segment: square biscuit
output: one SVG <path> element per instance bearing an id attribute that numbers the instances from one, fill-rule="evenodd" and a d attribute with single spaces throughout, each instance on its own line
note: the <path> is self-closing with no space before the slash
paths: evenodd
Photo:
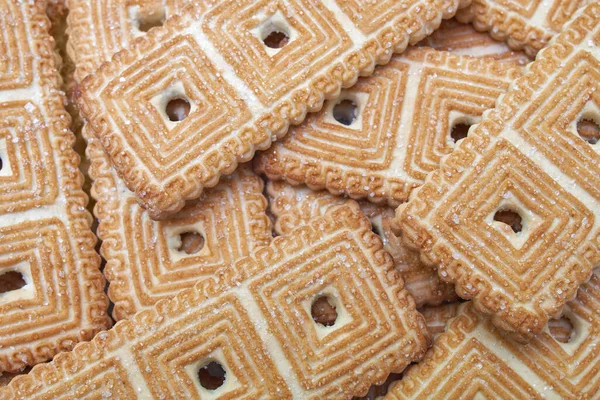
<path id="1" fill-rule="evenodd" d="M 341 206 L 284 236 L 275 239 L 270 246 L 258 249 L 251 256 L 237 262 L 237 268 L 225 268 L 213 277 L 179 293 L 174 299 L 158 302 L 154 308 L 140 312 L 130 320 L 119 321 L 111 331 L 98 334 L 92 342 L 79 345 L 73 352 L 60 354 L 50 363 L 38 366 L 25 376 L 16 377 L 0 394 L 2 399 L 108 396 L 112 398 L 194 398 L 220 396 L 227 398 L 349 398 L 366 393 L 371 385 L 383 383 L 391 372 L 400 372 L 408 365 L 422 356 L 430 342 L 423 318 L 416 310 L 379 238 L 372 232 L 368 220 L 353 207 Z M 326 325 L 315 318 L 314 306 L 323 298 L 335 309 L 335 319 Z M 210 365 L 221 372 L 220 382 L 209 382 L 202 377 L 203 369 Z"/>
<path id="2" fill-rule="evenodd" d="M 353 85 L 359 76 L 371 73 L 375 65 L 389 61 L 394 51 L 403 51 L 408 44 L 417 42 L 438 26 L 442 18 L 449 18 L 461 7 L 468 5 L 471 0 L 388 0 L 375 3 L 363 0 L 314 2 L 305 0 L 195 2 L 159 27 L 137 39 L 82 82 L 80 108 L 121 177 L 154 219 L 164 217 L 181 209 L 185 201 L 199 197 L 204 188 L 214 186 L 222 174 L 232 173 L 239 162 L 249 161 L 257 149 L 266 149 L 272 141 L 284 135 L 291 123 L 300 123 L 308 112 L 320 109 L 325 98 L 337 97 L 341 87 Z"/>
<path id="3" fill-rule="evenodd" d="M 600 150 L 599 143 L 600 103 L 597 90 L 600 70 L 600 5 L 596 2 L 584 9 L 548 47 L 540 52 L 523 77 L 515 81 L 498 103 L 443 162 L 441 168 L 429 176 L 425 185 L 414 192 L 409 202 L 398 209 L 395 224 L 401 229 L 406 241 L 420 249 L 427 262 L 438 266 L 438 272 L 444 280 L 456 283 L 456 291 L 462 298 L 473 299 L 476 309 L 492 316 L 496 325 L 524 341 L 541 331 L 550 317 L 559 314 L 565 302 L 574 297 L 578 286 L 588 279 L 592 270 L 600 261 Z"/>
<path id="4" fill-rule="evenodd" d="M 82 190 L 83 178 L 78 169 L 80 159 L 73 150 L 74 136 L 69 129 L 70 118 L 64 107 L 64 95 L 59 91 L 60 81 L 53 41 L 48 33 L 49 25 L 43 2 L 2 1 L 0 5 L 0 22 L 3 34 L 0 43 L 3 49 L 3 61 L 0 66 L 0 355 L 0 372 L 17 372 L 28 366 L 47 361 L 57 353 L 71 350 L 78 342 L 91 339 L 95 333 L 110 327 L 111 321 L 107 314 L 108 300 L 104 292 L 105 281 L 100 271 L 100 257 L 94 250 L 96 238 L 90 229 L 92 218 L 85 209 L 88 199 Z"/>

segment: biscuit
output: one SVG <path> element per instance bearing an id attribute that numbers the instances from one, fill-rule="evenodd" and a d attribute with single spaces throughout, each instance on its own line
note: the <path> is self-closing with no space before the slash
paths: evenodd
<path id="1" fill-rule="evenodd" d="M 94 193 L 98 199 L 96 214 L 100 220 L 98 235 L 103 240 L 101 253 L 106 260 L 105 274 L 109 282 L 108 294 L 114 305 L 113 315 L 116 320 L 132 317 L 136 312 L 150 307 L 160 300 L 173 297 L 182 289 L 193 286 L 196 281 L 210 277 L 220 268 L 232 265 L 238 260 L 250 254 L 254 248 L 269 244 L 272 238 L 271 225 L 265 213 L 267 203 L 262 193 L 264 182 L 243 164 L 233 175 L 222 178 L 218 185 L 205 191 L 200 199 L 188 202 L 184 208 L 166 220 L 154 222 L 143 208 L 138 205 L 133 195 L 115 177 L 105 157 L 93 157 Z"/>
<path id="2" fill-rule="evenodd" d="M 596 2 L 586 8 L 554 42 L 540 53 L 522 78 L 515 81 L 509 91 L 444 161 L 440 169 L 429 176 L 425 185 L 413 192 L 410 202 L 398 208 L 395 222 L 408 244 L 420 248 L 423 261 L 439 266 L 437 271 L 445 281 L 456 283 L 457 294 L 466 299 L 472 298 L 478 311 L 492 315 L 495 325 L 524 341 L 542 330 L 550 317 L 557 315 L 566 301 L 574 297 L 578 286 L 589 278 L 592 268 L 600 263 L 600 146 L 597 142 L 600 119 L 600 100 L 597 93 L 600 69 L 600 5 Z"/>
<path id="3" fill-rule="evenodd" d="M 164 217 L 182 208 L 185 201 L 199 197 L 203 188 L 214 186 L 221 175 L 231 173 L 239 162 L 250 161 L 256 149 L 263 150 L 287 132 L 290 123 L 301 123 L 307 112 L 320 110 L 325 98 L 338 97 L 341 87 L 354 84 L 359 75 L 371 74 L 376 64 L 388 62 L 394 51 L 403 51 L 409 43 L 416 43 L 438 26 L 442 18 L 452 17 L 458 7 L 468 5 L 471 0 L 388 0 L 375 2 L 365 0 L 314 2 L 305 0 L 251 1 L 228 0 L 214 4 L 196 2 L 144 36 L 139 38 L 83 82 L 80 100 L 81 112 L 88 120 L 119 174 L 154 219 Z"/>
<path id="4" fill-rule="evenodd" d="M 105 281 L 99 269 L 100 257 L 94 251 L 96 239 L 90 229 L 91 216 L 84 210 L 88 200 L 82 189 L 82 177 L 78 170 L 79 158 L 73 150 L 74 136 L 69 130 L 69 117 L 64 108 L 53 43 L 48 33 L 49 25 L 43 2 L 0 1 L 0 19 L 3 35 L 1 40 L 3 51 L 0 76 L 0 372 L 18 372 L 27 366 L 49 360 L 58 352 L 71 350 L 77 342 L 91 339 L 96 332 L 110 327 L 110 319 L 107 314 L 108 300 L 104 292 Z"/>
<path id="5" fill-rule="evenodd" d="M 596 272 L 590 282 L 581 286 L 577 298 L 566 305 L 563 319 L 572 326 L 571 332 L 567 337 L 554 335 L 547 327 L 529 343 L 524 345 L 506 337 L 487 319 L 476 313 L 470 302 L 462 305 L 457 317 L 449 323 L 446 332 L 439 336 L 423 361 L 406 371 L 402 379 L 391 388 L 386 399 L 446 398 L 484 398 L 539 399 L 578 399 L 597 398 L 599 393 L 600 336 L 600 277 Z"/>
<path id="6" fill-rule="evenodd" d="M 127 398 L 292 398 L 348 398 L 365 394 L 371 385 L 383 383 L 391 372 L 400 372 L 409 364 L 422 356 L 430 343 L 423 318 L 417 311 L 380 239 L 372 233 L 369 221 L 353 207 L 341 206 L 330 211 L 327 215 L 274 240 L 269 247 L 260 248 L 251 256 L 238 261 L 236 268 L 223 268 L 211 278 L 181 292 L 174 299 L 161 301 L 153 308 L 136 314 L 132 319 L 121 321 L 111 330 L 97 335 L 92 342 L 78 345 L 73 352 L 60 354 L 50 363 L 37 366 L 27 375 L 15 378 L 7 388 L 0 389 L 1 399 L 94 397 Z M 333 307 L 334 318 L 325 320 L 315 313 L 321 302 Z"/>
<path id="7" fill-rule="evenodd" d="M 394 214 L 393 209 L 381 206 L 377 206 L 367 202 L 362 202 L 358 204 L 362 212 L 371 220 L 373 232 L 377 233 L 383 241 L 385 250 L 389 252 L 393 259 L 396 270 L 400 272 L 405 284 L 405 287 L 414 298 L 417 308 L 426 305 L 435 305 L 458 299 L 453 286 L 441 281 L 434 269 L 421 263 L 417 253 L 408 249 L 392 231 L 391 224 Z M 324 215 L 327 210 L 341 204 L 357 205 L 353 201 L 332 195 L 325 191 L 314 192 L 304 186 L 293 187 L 282 181 L 270 181 L 267 185 L 267 192 L 270 202 L 270 210 L 274 218 L 274 232 L 279 235 L 285 235 L 297 227 L 306 224 L 313 218 Z"/>
<path id="8" fill-rule="evenodd" d="M 106 260 L 105 273 L 109 282 L 109 297 L 114 302 L 113 317 L 117 320 L 131 317 L 138 311 L 150 307 L 160 299 L 173 297 L 179 290 L 192 286 L 197 280 L 205 278 L 221 267 L 227 266 L 250 253 L 254 247 L 267 245 L 272 238 L 271 226 L 265 214 L 266 200 L 262 194 L 263 182 L 249 168 L 242 166 L 231 176 L 223 178 L 220 184 L 206 191 L 200 199 L 188 202 L 184 208 L 167 220 L 156 222 L 150 219 L 147 212 L 137 204 L 134 194 L 130 192 L 112 168 L 106 155 L 85 124 L 82 133 L 89 140 L 87 154 L 91 162 L 90 174 L 94 181 L 92 193 L 98 202 L 95 211 L 99 224 L 97 234 L 103 240 L 101 253 Z M 141 2 L 135 3 L 122 1 L 106 2 L 75 1 L 68 22 L 72 37 L 69 46 L 69 53 L 76 62 L 76 78 L 81 79 L 142 32 L 139 27 L 162 19 L 158 2 Z M 176 2 L 165 3 L 166 11 L 176 9 Z M 119 35 L 108 27 L 117 27 Z M 110 37 L 101 35 L 112 32 Z"/>
<path id="9" fill-rule="evenodd" d="M 420 47 L 428 47 L 443 51 L 449 51 L 458 55 L 466 55 L 474 57 L 480 57 L 493 58 L 500 62 L 513 63 L 524 65 L 533 60 L 523 51 L 515 51 L 509 48 L 506 43 L 494 40 L 488 33 L 478 32 L 472 25 L 461 23 L 454 18 L 442 21 L 440 27 L 429 36 L 416 45 Z"/>
<path id="10" fill-rule="evenodd" d="M 441 158 L 451 152 L 456 142 L 466 135 L 469 126 L 480 121 L 483 112 L 494 106 L 496 99 L 508 89 L 510 82 L 521 74 L 521 67 L 502 64 L 494 60 L 473 58 L 430 49 L 414 48 L 395 57 L 384 67 L 378 68 L 371 77 L 361 79 L 353 88 L 343 91 L 339 99 L 328 102 L 320 113 L 310 115 L 302 125 L 292 128 L 284 138 L 258 157 L 255 163 L 257 171 L 263 172 L 271 179 L 284 179 L 293 184 L 305 183 L 312 189 L 326 189 L 335 194 L 344 194 L 356 199 L 365 198 L 373 202 L 385 202 L 394 207 L 406 201 L 412 189 L 422 184 L 427 174 L 438 167 Z"/>
<path id="11" fill-rule="evenodd" d="M 474 0 L 469 8 L 457 13 L 457 19 L 463 23 L 471 22 L 478 31 L 488 31 L 494 39 L 507 42 L 510 47 L 517 50 L 523 49 L 529 56 L 534 57 L 537 52 L 547 45 L 551 38 L 558 33 L 579 9 L 592 0 L 562 0 L 534 1 Z"/>

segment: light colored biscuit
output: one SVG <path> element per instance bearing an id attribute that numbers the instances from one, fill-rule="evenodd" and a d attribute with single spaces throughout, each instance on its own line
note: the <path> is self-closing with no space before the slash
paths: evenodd
<path id="1" fill-rule="evenodd" d="M 523 49 L 531 58 L 548 43 L 553 36 L 560 32 L 564 24 L 570 20 L 579 8 L 594 0 L 547 0 L 543 1 L 537 0 L 511 1 L 503 0 L 473 0 L 471 6 L 457 14 L 457 19 L 462 22 L 472 22 L 478 31 L 489 31 L 493 38 L 507 42 L 511 48 L 518 50 Z"/>
<path id="2" fill-rule="evenodd" d="M 425 398 L 462 399 L 484 397 L 488 398 L 519 399 L 587 399 L 597 398 L 600 391 L 600 277 L 597 272 L 589 282 L 581 286 L 577 298 L 566 305 L 564 315 L 572 325 L 571 332 L 565 337 L 563 333 L 553 335 L 552 328 L 546 328 L 527 345 L 523 345 L 508 338 L 495 328 L 489 320 L 476 314 L 471 303 L 462 305 L 457 317 L 450 322 L 445 332 L 438 337 L 423 361 L 406 371 L 403 378 L 390 389 L 386 399 L 418 399 Z"/>
<path id="3" fill-rule="evenodd" d="M 160 302 L 152 309 L 140 312 L 130 320 L 121 321 L 111 330 L 100 334 L 90 343 L 80 344 L 73 352 L 60 354 L 51 363 L 37 366 L 27 375 L 15 378 L 7 388 L 0 389 L 1 399 L 82 398 L 86 397 L 133 398 L 344 398 L 365 394 L 371 385 L 384 382 L 391 372 L 400 372 L 409 364 L 422 356 L 430 342 L 424 320 L 417 311 L 380 239 L 372 232 L 368 220 L 354 208 L 343 206 L 330 210 L 327 215 L 274 240 L 270 246 L 258 249 L 253 256 L 237 261 L 237 268 L 224 268 L 215 276 L 179 293 L 173 300 Z M 314 307 L 321 301 L 333 304 L 336 316 L 329 327 L 315 318 Z M 211 361 L 212 377 L 224 376 L 224 380 L 207 382 L 203 375 Z M 219 387 L 212 392 L 205 388 L 211 384 Z"/>
<path id="4" fill-rule="evenodd" d="M 338 97 L 341 87 L 354 84 L 359 75 L 369 75 L 377 64 L 388 62 L 394 52 L 403 51 L 409 43 L 416 43 L 436 28 L 442 19 L 453 16 L 458 7 L 469 5 L 470 0 L 389 0 L 374 2 L 370 0 L 331 0 L 315 2 L 304 0 L 252 1 L 229 0 L 213 3 L 197 2 L 137 40 L 83 82 L 81 93 L 81 109 L 121 177 L 154 219 L 164 217 L 181 209 L 185 201 L 199 197 L 204 188 L 216 185 L 220 175 L 233 172 L 238 163 L 250 160 L 256 149 L 267 149 L 272 141 L 284 135 L 291 123 L 301 123 L 307 112 L 320 110 L 325 98 Z"/>
<path id="5" fill-rule="evenodd" d="M 184 208 L 165 221 L 152 221 L 145 210 L 138 205 L 133 195 L 114 176 L 108 165 L 101 165 L 97 162 L 107 160 L 94 157 L 94 190 L 98 200 L 96 213 L 100 221 L 98 235 L 103 240 L 101 253 L 106 260 L 105 274 L 109 282 L 109 297 L 115 303 L 113 315 L 116 320 L 132 317 L 136 312 L 150 307 L 159 300 L 174 297 L 180 290 L 193 286 L 196 281 L 210 277 L 220 268 L 232 266 L 238 260 L 250 254 L 254 248 L 269 244 L 272 238 L 271 225 L 265 213 L 267 202 L 262 193 L 264 182 L 246 166 L 240 166 L 233 175 L 222 178 L 220 184 L 206 191 L 200 199 L 188 202 Z"/>
<path id="6" fill-rule="evenodd" d="M 3 54 L 0 72 L 0 371 L 17 372 L 26 366 L 49 360 L 58 352 L 71 350 L 77 342 L 91 339 L 95 333 L 110 326 L 110 319 L 107 314 L 108 300 L 104 292 L 105 281 L 99 269 L 100 257 L 94 251 L 96 240 L 90 229 L 91 217 L 85 209 L 88 199 L 81 189 L 83 179 L 78 169 L 79 158 L 73 150 L 74 136 L 69 130 L 70 119 L 64 108 L 64 97 L 59 90 L 60 80 L 52 40 L 48 33 L 49 25 L 43 2 L 0 1 L 0 23 L 3 34 L 0 40 Z"/>
<path id="7" fill-rule="evenodd" d="M 396 224 L 410 245 L 420 247 L 424 261 L 438 266 L 438 272 L 444 280 L 456 283 L 456 291 L 462 298 L 473 299 L 477 310 L 494 316 L 493 323 L 524 341 L 541 331 L 550 317 L 558 315 L 566 301 L 573 298 L 579 285 L 589 278 L 592 268 L 600 264 L 600 146 L 599 142 L 600 104 L 598 85 L 600 73 L 600 5 L 596 2 L 585 9 L 551 45 L 538 54 L 537 60 L 528 66 L 526 75 L 515 81 L 510 90 L 498 103 L 443 162 L 440 169 L 428 177 L 427 183 L 412 194 L 410 202 L 397 210 Z"/>
<path id="8" fill-rule="evenodd" d="M 264 173 L 271 179 L 284 179 L 293 184 L 304 183 L 314 189 L 326 189 L 335 194 L 345 194 L 356 199 L 365 198 L 373 202 L 385 202 L 394 207 L 407 200 L 412 189 L 422 184 L 427 174 L 437 168 L 441 159 L 455 148 L 455 141 L 465 136 L 469 126 L 479 122 L 484 111 L 494 106 L 498 97 L 508 89 L 510 82 L 521 74 L 521 67 L 502 64 L 494 60 L 459 56 L 431 49 L 414 48 L 401 55 L 394 56 L 389 64 L 376 70 L 371 77 L 361 79 L 353 88 L 345 90 L 337 100 L 328 102 L 320 113 L 310 115 L 302 125 L 292 128 L 286 136 L 257 157 L 255 164 L 257 170 Z"/>
<path id="9" fill-rule="evenodd" d="M 433 268 L 420 263 L 418 253 L 408 249 L 392 231 L 391 225 L 394 215 L 393 208 L 377 206 L 367 202 L 360 202 L 359 206 L 362 211 L 370 220 L 373 231 L 381 237 L 385 248 L 393 258 L 396 270 L 400 272 L 406 288 L 414 298 L 417 308 L 426 305 L 437 305 L 444 302 L 456 300 L 457 296 L 452 285 L 443 283 Z M 269 198 L 270 210 L 274 218 L 274 232 L 279 235 L 285 235 L 297 227 L 306 224 L 313 218 L 324 215 L 327 210 L 341 204 L 356 206 L 356 202 L 336 196 L 324 191 L 315 192 L 304 186 L 293 187 L 282 181 L 270 181 L 267 185 L 267 194 Z"/>
<path id="10" fill-rule="evenodd" d="M 150 307 L 160 299 L 173 297 L 179 290 L 192 286 L 196 281 L 211 275 L 219 268 L 226 266 L 249 254 L 253 248 L 268 244 L 271 239 L 271 226 L 265 214 L 266 200 L 262 194 L 263 183 L 249 168 L 242 166 L 231 176 L 223 178 L 220 184 L 206 191 L 200 199 L 188 203 L 184 208 L 167 220 L 156 222 L 150 219 L 147 212 L 137 204 L 134 194 L 130 192 L 112 168 L 106 155 L 85 124 L 83 134 L 89 140 L 87 153 L 91 163 L 90 174 L 94 181 L 92 193 L 98 202 L 94 212 L 99 220 L 98 235 L 103 240 L 101 253 L 107 262 L 105 272 L 110 283 L 108 296 L 115 303 L 113 315 L 116 320 L 131 317 L 138 311 Z M 71 3 L 73 8 L 69 18 L 69 31 L 72 36 L 69 43 L 69 52 L 77 62 L 76 75 L 80 80 L 141 33 L 139 27 L 152 21 L 159 21 L 176 7 L 176 3 L 171 2 L 160 8 L 161 2 L 141 2 L 121 1 L 103 2 L 78 0 Z"/>
<path id="11" fill-rule="evenodd" d="M 506 43 L 494 40 L 488 33 L 479 32 L 470 24 L 461 23 L 454 18 L 442 21 L 440 27 L 429 36 L 416 45 L 420 47 L 428 47 L 443 51 L 449 51 L 458 55 L 466 55 L 474 57 L 483 57 L 495 59 L 500 62 L 513 63 L 524 65 L 533 60 L 522 51 L 515 51 L 510 49 Z"/>

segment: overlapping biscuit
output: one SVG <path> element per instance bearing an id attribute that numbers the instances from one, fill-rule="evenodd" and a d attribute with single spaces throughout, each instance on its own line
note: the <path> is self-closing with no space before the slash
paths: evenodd
<path id="1" fill-rule="evenodd" d="M 273 141 L 286 133 L 290 123 L 301 123 L 307 112 L 320 110 L 325 98 L 337 97 L 342 86 L 354 85 L 359 75 L 371 74 L 376 64 L 388 62 L 394 51 L 403 51 L 408 44 L 418 42 L 440 24 L 441 18 L 450 18 L 459 7 L 468 5 L 470 0 L 409 0 L 402 2 L 388 0 L 375 3 L 363 0 L 314 2 L 305 0 L 251 1 L 196 2 L 146 35 L 136 40 L 86 80 L 82 86 L 80 106 L 119 174 L 153 218 L 164 217 L 182 208 L 185 200 L 197 198 L 205 187 L 215 186 L 220 175 L 232 172 L 239 162 L 248 161 L 257 149 L 266 149 Z"/>
<path id="2" fill-rule="evenodd" d="M 96 213 L 100 220 L 98 235 L 103 240 L 101 252 L 106 261 L 105 274 L 109 282 L 109 297 L 115 304 L 113 314 L 116 320 L 133 316 L 136 312 L 150 307 L 160 300 L 174 297 L 180 290 L 193 286 L 198 280 L 210 278 L 219 268 L 232 266 L 238 260 L 250 254 L 254 248 L 269 244 L 272 238 L 271 224 L 265 213 L 267 203 L 262 193 L 264 182 L 246 166 L 240 166 L 234 174 L 223 178 L 217 186 L 206 191 L 200 199 L 188 202 L 184 208 L 166 220 L 156 221 L 150 219 L 147 212 L 137 204 L 133 195 L 114 176 L 104 158 L 95 157 L 93 171 L 95 193 L 98 199 Z"/>
<path id="3" fill-rule="evenodd" d="M 489 320 L 475 313 L 471 303 L 464 304 L 455 319 L 450 322 L 445 333 L 439 336 L 423 361 L 406 371 L 402 379 L 391 388 L 386 399 L 445 398 L 475 398 L 479 395 L 490 398 L 539 399 L 572 399 L 595 398 L 599 395 L 600 353 L 600 276 L 596 272 L 590 282 L 581 286 L 577 298 L 565 306 L 564 319 L 573 327 L 568 335 L 546 328 L 527 345 L 523 345 L 508 338 L 495 328 Z"/>
<path id="4" fill-rule="evenodd" d="M 480 121 L 482 113 L 493 106 L 498 97 L 508 89 L 510 82 L 521 74 L 521 67 L 502 64 L 494 60 L 460 56 L 431 49 L 414 48 L 401 55 L 396 56 L 384 67 L 378 68 L 371 77 L 361 79 L 354 87 L 343 91 L 337 100 L 328 102 L 320 113 L 310 115 L 302 125 L 290 129 L 288 134 L 264 153 L 258 155 L 255 165 L 258 171 L 263 172 L 271 179 L 284 179 L 293 184 L 304 183 L 314 189 L 326 189 L 335 194 L 345 194 L 353 198 L 365 198 L 373 202 L 384 202 L 396 206 L 407 200 L 411 190 L 423 183 L 427 174 L 437 168 L 441 159 L 452 151 L 457 141 L 466 136 L 469 126 Z"/>
<path id="5" fill-rule="evenodd" d="M 577 287 L 589 278 L 592 268 L 600 264 L 600 165 L 599 144 L 600 102 L 597 91 L 600 74 L 600 5 L 596 2 L 586 8 L 552 44 L 541 52 L 522 78 L 515 81 L 510 90 L 446 159 L 439 170 L 429 176 L 426 184 L 414 192 L 409 203 L 399 208 L 395 222 L 408 242 L 420 248 L 425 261 L 439 266 L 438 272 L 444 280 L 456 283 L 457 294 L 465 298 L 473 298 L 476 308 L 483 313 L 492 315 L 496 325 L 524 341 L 541 331 L 550 317 L 559 314 L 564 303 L 575 296 Z"/>
<path id="6" fill-rule="evenodd" d="M 370 385 L 381 383 L 393 372 L 399 372 L 425 352 L 429 342 L 423 318 L 417 311 L 380 239 L 372 232 L 368 220 L 353 207 L 341 206 L 330 211 L 327 215 L 274 240 L 269 247 L 260 248 L 251 256 L 237 262 L 237 268 L 225 268 L 213 277 L 181 292 L 172 300 L 159 302 L 154 308 L 140 312 L 130 320 L 120 321 L 112 330 L 97 335 L 92 342 L 78 345 L 73 352 L 60 354 L 51 363 L 37 366 L 26 376 L 15 378 L 0 394 L 2 399 L 87 397 L 134 398 L 265 398 L 348 398 L 366 393 Z M 324 302 L 334 309 L 335 318 L 324 321 L 315 317 L 316 309 Z"/>
<path id="7" fill-rule="evenodd" d="M 44 2 L 20 2 L 8 0 L 0 2 L 0 23 L 3 34 L 0 40 L 3 52 L 0 68 L 0 372 L 17 372 L 27 366 L 49 360 L 58 352 L 71 350 L 77 342 L 91 339 L 95 333 L 110 326 L 110 319 L 107 314 L 108 300 L 104 292 L 105 281 L 99 269 L 100 257 L 94 251 L 96 240 L 90 229 L 91 217 L 85 209 L 88 200 L 82 189 L 82 177 L 78 170 L 79 157 L 72 149 L 74 137 L 69 130 L 69 117 L 64 108 L 64 97 L 59 90 L 60 81 L 52 40 L 48 33 L 49 25 Z"/>
<path id="8" fill-rule="evenodd" d="M 360 202 L 359 206 L 361 210 L 370 220 L 373 232 L 377 233 L 383 241 L 385 250 L 389 252 L 393 259 L 396 270 L 400 272 L 405 284 L 406 289 L 411 293 L 418 308 L 424 305 L 436 305 L 446 302 L 456 300 L 457 296 L 452 285 L 443 283 L 433 268 L 420 263 L 418 253 L 409 250 L 392 231 L 391 223 L 394 216 L 393 209 L 381 206 L 377 206 L 367 202 Z M 271 213 L 274 217 L 274 230 L 276 234 L 281 235 L 287 234 L 297 227 L 306 224 L 313 218 L 324 215 L 327 210 L 340 204 L 357 205 L 353 201 L 333 195 L 325 191 L 314 192 L 304 186 L 293 187 L 282 181 L 270 181 L 267 185 L 267 193 L 269 200 Z"/>
<path id="9" fill-rule="evenodd" d="M 473 0 L 471 6 L 457 14 L 457 19 L 463 23 L 471 22 L 478 31 L 488 31 L 495 39 L 507 42 L 511 48 L 519 50 L 523 49 L 531 58 L 548 43 L 553 36 L 560 32 L 563 26 L 571 19 L 578 9 L 595 0 L 559 0 L 537 1 L 533 0 L 517 1 L 493 0 Z"/>
<path id="10" fill-rule="evenodd" d="M 85 124 L 83 134 L 89 140 L 87 154 L 91 162 L 90 174 L 93 179 L 93 195 L 97 201 L 95 213 L 99 220 L 98 235 L 103 241 L 101 252 L 107 262 L 105 272 L 110 284 L 109 297 L 115 304 L 112 316 L 118 320 L 132 316 L 138 311 L 150 307 L 161 299 L 173 297 L 179 290 L 192 286 L 197 280 L 208 277 L 221 267 L 227 266 L 247 255 L 256 247 L 268 244 L 271 238 L 271 226 L 265 214 L 266 200 L 262 194 L 263 183 L 249 168 L 242 166 L 231 176 L 223 178 L 220 184 L 206 191 L 201 198 L 191 202 L 169 219 L 159 222 L 152 221 L 146 211 L 137 204 L 135 198 L 112 168 L 106 155 Z M 160 2 L 134 2 L 126 1 L 98 2 L 85 0 L 73 2 L 69 22 L 70 39 L 69 50 L 71 57 L 76 60 L 76 77 L 81 79 L 142 33 L 139 27 L 164 18 L 160 11 L 171 12 L 178 5 L 172 2 L 160 7 Z"/>
<path id="11" fill-rule="evenodd" d="M 474 57 L 483 57 L 496 59 L 500 62 L 513 63 L 524 65 L 533 60 L 522 51 L 517 51 L 510 49 L 506 43 L 494 40 L 488 33 L 479 32 L 470 24 L 461 23 L 454 18 L 442 21 L 440 27 L 429 36 L 416 45 L 420 47 L 428 47 L 443 51 L 449 51 L 458 55 L 466 55 Z"/>

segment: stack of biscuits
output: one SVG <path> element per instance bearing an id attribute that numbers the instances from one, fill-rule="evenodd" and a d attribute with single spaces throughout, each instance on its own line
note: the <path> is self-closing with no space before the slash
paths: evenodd
<path id="1" fill-rule="evenodd" d="M 545 399 L 600 399 L 600 268 L 600 204 L 600 0 L 0 0 L 0 399 Z"/>

